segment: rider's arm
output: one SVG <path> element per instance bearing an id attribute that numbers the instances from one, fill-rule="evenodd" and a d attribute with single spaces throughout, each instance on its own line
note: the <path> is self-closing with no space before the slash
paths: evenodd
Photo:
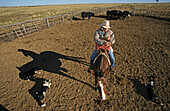
<path id="1" fill-rule="evenodd" d="M 113 44 L 115 43 L 115 39 L 114 32 L 111 36 L 110 42 Z"/>
<path id="2" fill-rule="evenodd" d="M 115 42 L 115 36 L 113 32 L 111 30 L 112 35 L 111 33 L 110 40 L 111 44 L 114 44 Z"/>
<path id="3" fill-rule="evenodd" d="M 99 34 L 99 32 L 97 30 L 94 35 L 94 39 L 95 43 L 102 46 L 102 45 L 106 45 L 106 41 L 104 40 L 102 40 L 98 37 L 100 37 Z"/>

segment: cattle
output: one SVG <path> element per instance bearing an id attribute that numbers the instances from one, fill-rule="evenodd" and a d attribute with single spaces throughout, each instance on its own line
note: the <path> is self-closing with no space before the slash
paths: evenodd
<path id="1" fill-rule="evenodd" d="M 108 10 L 106 13 L 108 17 L 110 17 L 121 18 L 122 17 L 124 19 L 128 18 L 129 16 L 130 18 L 130 14 L 129 11 L 125 11 L 123 12 L 119 10 L 110 10 L 112 11 Z"/>
<path id="2" fill-rule="evenodd" d="M 123 14 L 120 10 L 113 10 L 109 11 L 108 9 L 107 14 L 107 16 L 110 17 L 120 18 Z"/>
<path id="3" fill-rule="evenodd" d="M 84 21 L 85 16 L 86 17 L 88 17 L 88 21 L 93 15 L 94 17 L 94 13 L 90 12 L 82 12 L 81 14 Z"/>
<path id="4" fill-rule="evenodd" d="M 125 19 L 129 18 L 131 14 L 130 15 L 129 11 L 124 11 L 123 14 L 123 19 Z"/>

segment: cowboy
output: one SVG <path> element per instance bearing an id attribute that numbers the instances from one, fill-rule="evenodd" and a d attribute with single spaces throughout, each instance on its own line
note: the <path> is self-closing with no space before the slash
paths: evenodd
<path id="1" fill-rule="evenodd" d="M 100 24 L 101 27 L 96 31 L 95 32 L 94 36 L 94 40 L 96 44 L 96 47 L 93 52 L 90 58 L 90 66 L 88 70 L 90 72 L 91 69 L 92 71 L 93 67 L 93 62 L 97 54 L 97 52 L 100 48 L 104 48 L 108 50 L 108 52 L 110 59 L 112 63 L 112 65 L 111 69 L 114 74 L 115 74 L 114 68 L 115 66 L 114 67 L 115 59 L 113 54 L 113 50 L 111 46 L 111 45 L 115 43 L 114 33 L 110 30 L 111 26 L 110 28 L 110 24 L 108 20 L 104 20 L 102 24 Z"/>

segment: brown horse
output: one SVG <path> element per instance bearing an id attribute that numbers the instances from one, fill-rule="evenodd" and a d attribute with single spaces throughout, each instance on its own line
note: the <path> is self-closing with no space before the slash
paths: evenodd
<path id="1" fill-rule="evenodd" d="M 107 77 L 110 72 L 110 67 L 111 65 L 109 57 L 107 51 L 105 51 L 107 50 L 103 51 L 97 56 L 93 62 L 94 70 L 93 74 L 95 75 L 95 83 L 97 91 L 99 91 L 102 98 L 102 100 L 106 100 L 106 89 L 107 81 Z"/>

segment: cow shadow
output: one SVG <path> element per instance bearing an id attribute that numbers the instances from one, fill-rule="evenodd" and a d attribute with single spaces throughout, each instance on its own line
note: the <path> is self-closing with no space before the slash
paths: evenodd
<path id="1" fill-rule="evenodd" d="M 134 85 L 135 89 L 136 87 L 136 91 L 139 95 L 143 96 L 146 100 L 149 100 L 148 96 L 148 92 L 146 88 L 145 84 L 141 84 L 141 82 L 137 79 L 130 79 L 130 80 Z"/>
<path id="2" fill-rule="evenodd" d="M 107 18 L 107 16 L 105 15 L 97 15 L 99 16 L 95 16 L 93 17 L 100 18 Z"/>
<path id="3" fill-rule="evenodd" d="M 93 17 L 101 18 L 105 18 L 107 20 L 117 20 L 121 18 L 117 18 L 112 16 L 102 15 L 98 15 L 100 16 L 95 16 Z"/>
<path id="4" fill-rule="evenodd" d="M 147 16 L 145 17 L 156 19 L 166 21 L 170 22 L 170 19 L 168 18 L 164 18 L 152 16 Z"/>
<path id="5" fill-rule="evenodd" d="M 79 21 L 77 20 L 82 20 L 84 19 L 74 16 L 73 15 L 72 20 Z"/>

